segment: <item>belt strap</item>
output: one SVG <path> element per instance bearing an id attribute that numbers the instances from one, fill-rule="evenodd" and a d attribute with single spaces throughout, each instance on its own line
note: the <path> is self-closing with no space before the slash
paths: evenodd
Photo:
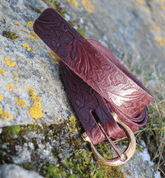
<path id="1" fill-rule="evenodd" d="M 112 116 L 111 111 L 115 112 L 120 120 L 130 127 L 133 132 L 146 123 L 147 119 L 147 112 L 146 107 L 149 102 L 153 100 L 153 96 L 132 73 L 128 71 L 110 51 L 94 39 L 86 39 L 75 30 L 58 12 L 51 8 L 47 8 L 36 20 L 33 27 L 35 32 L 46 44 L 50 49 L 60 57 L 63 63 L 61 69 L 62 74 L 65 79 L 68 94 L 75 111 L 88 135 L 94 144 L 96 144 L 106 139 L 105 135 L 96 122 L 97 118 L 100 120 L 101 124 L 109 137 L 118 138 L 125 136 L 124 131 L 116 123 Z"/>

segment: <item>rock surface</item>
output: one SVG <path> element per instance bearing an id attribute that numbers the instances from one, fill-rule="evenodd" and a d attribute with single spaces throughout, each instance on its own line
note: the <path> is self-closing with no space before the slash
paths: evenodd
<path id="1" fill-rule="evenodd" d="M 0 114 L 3 116 L 0 120 L 0 125 L 1 127 L 9 125 L 32 124 L 46 124 L 48 125 L 61 122 L 65 120 L 73 114 L 71 107 L 68 103 L 59 75 L 59 68 L 57 60 L 53 54 L 35 34 L 32 28 L 34 20 L 39 16 L 31 7 L 43 10 L 48 7 L 48 6 L 41 1 L 32 1 L 26 0 L 22 1 L 18 0 L 17 1 L 7 0 L 9 1 L 2 0 L 0 3 L 1 33 L 0 40 L 0 67 L 2 72 L 0 74 Z M 3 31 L 10 31 L 15 33 L 19 38 L 12 40 L 3 36 Z M 56 59 L 56 62 L 52 59 Z M 53 55 L 53 58 L 50 56 Z"/>
<path id="2" fill-rule="evenodd" d="M 68 15 L 78 27 L 83 28 L 89 39 L 90 38 L 94 38 L 100 42 L 116 55 L 116 57 L 122 60 L 126 57 L 127 58 L 133 58 L 134 65 L 138 65 L 142 62 L 148 64 L 148 67 L 155 63 L 158 69 L 165 72 L 164 68 L 165 66 L 165 27 L 164 23 L 165 17 L 165 4 L 163 0 L 128 0 L 130 1 L 114 0 L 109 1 L 107 0 L 100 1 L 90 0 L 91 1 L 86 0 L 80 1 L 82 0 L 59 0 L 62 4 L 64 9 Z"/>
<path id="3" fill-rule="evenodd" d="M 73 173 L 75 173 L 75 170 L 78 170 L 78 168 L 75 169 L 74 165 L 76 166 L 82 164 L 82 171 L 85 171 L 84 166 L 82 162 L 84 157 L 80 154 L 86 155 L 88 160 L 85 164 L 90 168 L 90 172 L 95 172 L 98 168 L 96 170 L 96 161 L 91 155 L 87 143 L 82 141 L 80 134 L 76 130 L 76 126 L 69 123 L 65 124 L 59 125 L 53 125 L 48 127 L 44 126 L 43 128 L 39 127 L 32 127 L 28 126 L 28 128 L 22 126 L 22 131 L 17 134 L 14 133 L 14 135 L 9 132 L 8 128 L 4 128 L 1 135 L 3 143 L 2 147 L 3 153 L 2 160 L 0 160 L 2 165 L 6 163 L 10 163 L 22 166 L 29 170 L 33 170 L 37 171 L 40 175 L 44 175 L 45 169 L 47 166 L 51 165 L 55 166 L 59 168 L 58 172 L 60 172 L 60 167 L 65 161 L 70 159 L 75 164 L 71 166 L 65 166 L 65 172 L 73 169 Z M 109 176 L 116 174 L 123 176 L 126 178 L 139 178 L 143 177 L 148 178 L 153 177 L 157 178 L 161 178 L 160 172 L 156 171 L 154 163 L 152 162 L 144 141 L 140 143 L 142 151 L 137 150 L 133 156 L 128 162 L 121 166 L 118 171 L 111 170 Z M 101 150 L 106 154 L 105 148 L 108 148 L 110 153 L 113 158 L 117 156 L 113 149 L 107 143 L 103 143 Z M 118 142 L 117 146 L 121 153 L 127 148 L 125 144 Z M 10 178 L 9 174 L 4 174 L 3 167 L 0 169 L 3 174 L 2 178 Z M 95 165 L 93 169 L 91 166 L 91 164 Z M 79 174 L 76 174 L 78 178 Z M 89 176 L 87 173 L 87 177 Z M 72 128 L 72 130 L 69 129 Z"/>
<path id="4" fill-rule="evenodd" d="M 21 177 L 26 178 L 43 178 L 43 176 L 41 176 L 36 173 L 32 171 L 29 171 L 25 170 L 22 168 L 14 164 L 6 164 L 4 165 L 3 165 L 1 169 L 2 169 L 2 178 L 23 178 Z"/>
<path id="5" fill-rule="evenodd" d="M 59 63 L 58 59 L 33 32 L 32 27 L 34 20 L 39 16 L 39 12 L 42 11 L 48 7 L 42 0 L 1 0 L 0 5 L 0 26 L 1 30 L 0 35 L 0 113 L 0 127 L 15 125 L 39 124 L 42 129 L 42 125 L 46 131 L 42 133 L 41 129 L 37 127 L 35 131 L 31 128 L 26 132 L 11 135 L 11 138 L 3 138 L 3 143 L 0 145 L 3 151 L 3 159 L 0 160 L 2 165 L 6 163 L 12 163 L 16 165 L 5 165 L 1 167 L 1 177 L 10 178 L 8 174 L 13 168 L 19 170 L 18 173 L 22 173 L 22 168 L 17 167 L 16 164 L 23 165 L 28 164 L 41 174 L 44 161 L 55 166 L 59 165 L 64 158 L 69 158 L 76 153 L 74 152 L 80 149 L 89 150 L 88 147 L 81 142 L 76 142 L 80 136 L 80 132 L 75 129 L 71 130 L 73 123 L 60 124 L 74 116 L 74 112 L 69 102 L 59 75 Z M 140 62 L 146 62 L 150 66 L 149 62 L 152 60 L 156 63 L 158 69 L 163 70 L 165 44 L 164 40 L 165 32 L 163 21 L 164 18 L 163 3 L 155 1 L 135 1 L 131 0 L 129 2 L 119 1 L 110 1 L 106 0 L 97 2 L 93 0 L 89 1 L 85 0 L 82 1 L 60 0 L 62 6 L 66 12 L 66 20 L 72 20 L 76 24 L 75 28 L 82 27 L 89 38 L 94 38 L 112 51 L 122 62 L 129 57 L 134 59 L 133 63 L 136 65 Z M 126 178 L 135 177 L 135 178 L 148 177 L 153 177 L 160 178 L 159 172 L 154 172 L 154 164 L 150 163 L 150 159 L 145 160 L 143 154 L 136 151 L 134 157 L 127 163 L 120 168 Z M 16 34 L 15 41 L 5 37 L 4 31 L 10 31 Z M 48 127 L 45 129 L 45 125 L 50 125 L 52 124 L 58 124 L 53 131 L 53 127 Z M 154 15 L 160 7 L 162 8 L 160 12 L 160 18 Z M 153 7 L 153 12 L 151 12 L 148 3 Z M 22 125 L 19 129 L 26 130 Z M 3 137 L 3 132 L 1 128 L 1 135 Z M 147 152 L 145 146 L 143 151 Z M 120 146 L 123 150 L 126 147 Z M 36 176 L 35 171 L 32 176 Z M 92 157 L 93 164 L 95 162 Z M 26 170 L 24 174 L 28 173 Z M 60 150 L 60 154 L 57 150 Z"/>

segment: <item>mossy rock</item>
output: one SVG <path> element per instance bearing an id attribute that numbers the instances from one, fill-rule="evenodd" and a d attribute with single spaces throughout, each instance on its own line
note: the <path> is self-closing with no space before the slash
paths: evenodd
<path id="1" fill-rule="evenodd" d="M 3 36 L 12 40 L 14 40 L 18 38 L 19 37 L 15 35 L 17 34 L 9 31 L 3 31 L 3 35 L 2 33 Z"/>

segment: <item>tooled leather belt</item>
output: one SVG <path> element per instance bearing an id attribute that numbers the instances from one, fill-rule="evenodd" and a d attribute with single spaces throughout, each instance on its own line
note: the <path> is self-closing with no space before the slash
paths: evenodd
<path id="1" fill-rule="evenodd" d="M 86 39 L 73 28 L 58 12 L 51 8 L 47 8 L 36 20 L 33 27 L 35 32 L 47 45 L 55 53 L 59 56 L 62 61 L 61 68 L 61 72 L 64 79 L 68 95 L 77 115 L 81 122 L 86 132 L 83 136 L 85 140 L 89 141 L 94 152 L 97 158 L 109 165 L 113 165 L 113 166 L 122 164 L 129 160 L 135 150 L 136 142 L 132 133 L 145 124 L 147 120 L 147 111 L 146 107 L 149 102 L 153 100 L 153 96 L 151 94 L 133 74 L 126 69 L 110 51 L 94 39 Z M 106 139 L 108 139 L 119 155 L 116 159 L 105 159 L 98 153 L 94 146 Z M 127 134 L 131 143 L 122 155 L 115 146 L 110 138 L 118 139 L 126 136 Z M 117 123 L 118 122 L 122 127 L 120 127 Z"/>

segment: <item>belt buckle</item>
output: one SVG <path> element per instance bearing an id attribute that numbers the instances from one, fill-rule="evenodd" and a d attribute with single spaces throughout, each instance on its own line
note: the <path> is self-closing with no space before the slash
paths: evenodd
<path id="1" fill-rule="evenodd" d="M 88 136 L 86 132 L 85 131 L 82 135 L 82 139 L 83 137 L 84 141 L 88 141 L 90 143 L 91 147 L 92 150 L 97 159 L 102 163 L 103 163 L 109 166 L 119 166 L 126 163 L 126 162 L 130 160 L 130 159 L 133 155 L 135 153 L 136 147 L 136 140 L 134 135 L 131 129 L 117 118 L 117 114 L 113 112 L 112 114 L 114 118 L 114 119 L 118 124 L 122 126 L 126 133 L 129 139 L 129 144 L 125 151 L 121 154 L 120 152 L 113 142 L 108 136 L 103 128 L 99 122 L 98 124 L 108 140 L 113 148 L 114 148 L 118 155 L 118 157 L 111 159 L 107 159 L 101 156 L 99 152 L 96 149 L 94 145 Z"/>

